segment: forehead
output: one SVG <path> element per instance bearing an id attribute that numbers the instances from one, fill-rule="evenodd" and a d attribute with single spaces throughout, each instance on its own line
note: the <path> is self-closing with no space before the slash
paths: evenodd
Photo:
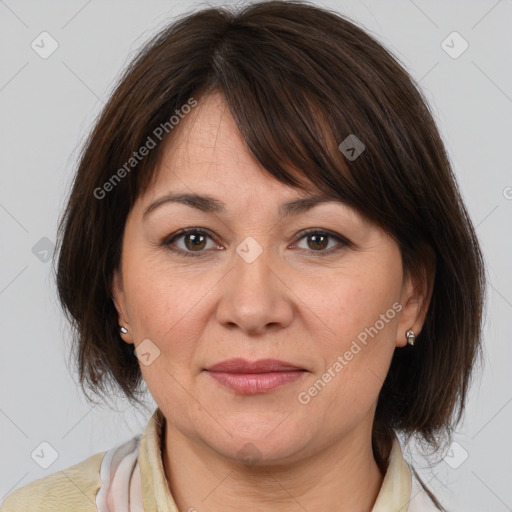
<path id="1" fill-rule="evenodd" d="M 164 154 L 166 163 L 171 164 L 177 169 L 183 167 L 207 171 L 220 166 L 237 166 L 243 170 L 248 166 L 260 166 L 250 151 L 241 134 L 225 100 L 222 95 L 217 93 L 200 99 L 196 108 L 192 111 L 180 122 L 179 129 L 175 136 L 170 142 Z"/>
<path id="2" fill-rule="evenodd" d="M 329 199 L 328 207 L 332 214 L 342 214 L 345 219 L 351 218 L 358 223 L 371 224 L 367 219 L 347 204 L 340 201 L 333 192 L 326 194 L 305 176 L 292 169 L 290 173 L 298 176 L 300 181 L 306 185 L 305 189 L 292 187 L 279 181 L 262 166 L 251 152 L 239 130 L 226 102 L 221 94 L 217 93 L 200 98 L 197 106 L 181 119 L 163 151 L 159 167 L 150 186 L 143 197 L 138 199 L 142 216 L 160 202 L 178 202 L 215 215 L 229 215 L 230 211 L 244 212 L 244 217 L 258 216 L 257 212 L 269 204 L 279 218 L 292 214 L 306 213 L 316 204 Z M 188 196 L 177 201 L 168 201 L 169 196 Z M 213 203 L 222 203 L 224 211 L 210 207 Z"/>
<path id="3" fill-rule="evenodd" d="M 280 182 L 263 168 L 249 149 L 222 95 L 217 93 L 200 98 L 197 106 L 181 119 L 163 151 L 161 160 L 148 194 L 154 194 L 176 184 L 183 188 L 195 188 L 200 184 L 202 191 L 219 194 L 224 190 L 236 190 L 238 196 L 250 191 L 265 189 L 267 193 L 274 193 L 291 198 L 305 193 L 299 189 L 289 186 Z M 304 176 L 291 169 L 290 173 L 299 176 L 301 182 L 307 184 L 309 193 L 321 191 Z"/>

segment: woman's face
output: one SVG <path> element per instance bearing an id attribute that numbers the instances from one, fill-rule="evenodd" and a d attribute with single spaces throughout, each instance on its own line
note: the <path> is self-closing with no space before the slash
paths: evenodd
<path id="1" fill-rule="evenodd" d="M 312 455 L 347 438 L 369 439 L 376 402 L 395 348 L 406 343 L 405 332 L 411 328 L 418 334 L 423 320 L 418 314 L 420 304 L 408 280 L 404 282 L 399 248 L 393 239 L 344 204 L 330 201 L 282 216 L 284 203 L 317 194 L 313 186 L 308 194 L 286 186 L 264 172 L 248 150 L 221 96 L 208 96 L 179 123 L 177 136 L 166 150 L 156 181 L 136 202 L 126 221 L 120 270 L 114 274 L 114 295 L 121 325 L 129 327 L 122 339 L 136 345 L 143 378 L 171 428 L 228 458 L 241 459 L 249 441 L 259 457 L 271 461 L 290 461 Z M 231 358 L 282 360 L 303 370 L 285 384 L 269 389 L 234 389 L 218 381 L 206 368 Z M 147 208 L 168 193 L 207 196 L 215 200 L 216 210 L 205 200 L 187 204 L 167 201 L 144 215 Z M 171 241 L 172 235 L 186 228 L 192 231 Z M 263 376 L 251 378 L 264 382 Z"/>

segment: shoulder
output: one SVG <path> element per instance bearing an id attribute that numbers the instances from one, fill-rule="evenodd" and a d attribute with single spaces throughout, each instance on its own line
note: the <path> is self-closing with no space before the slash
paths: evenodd
<path id="1" fill-rule="evenodd" d="M 30 483 L 9 494 L 0 507 L 0 512 L 46 512 L 60 510 L 72 510 L 76 512 L 97 512 L 95 501 L 95 496 L 101 485 L 99 471 L 103 457 L 106 452 L 100 452 L 74 465 Z"/>

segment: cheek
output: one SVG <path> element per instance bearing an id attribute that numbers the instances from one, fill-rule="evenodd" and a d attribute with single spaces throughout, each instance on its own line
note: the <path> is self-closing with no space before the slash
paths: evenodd
<path id="1" fill-rule="evenodd" d="M 305 288 L 300 293 L 305 297 L 304 302 L 316 315 L 319 327 L 323 326 L 329 337 L 328 345 L 339 350 L 348 349 L 350 342 L 358 337 L 363 344 L 366 336 L 370 339 L 378 336 L 385 337 L 390 334 L 390 328 L 396 321 L 397 316 L 393 306 L 399 296 L 399 282 L 390 272 L 377 280 L 373 274 L 346 275 L 330 280 L 328 285 Z M 299 280 L 296 285 L 301 286 Z"/>
<path id="2" fill-rule="evenodd" d="M 132 252 L 130 259 L 126 258 L 125 271 L 126 278 L 125 283 L 126 294 L 129 299 L 130 312 L 141 329 L 149 331 L 159 338 L 190 311 L 204 293 L 204 285 L 200 276 L 192 274 L 186 270 L 170 263 L 165 256 L 165 252 L 158 252 L 154 255 L 141 252 L 139 253 Z"/>
<path id="3" fill-rule="evenodd" d="M 156 366 L 141 367 L 145 380 L 154 378 L 154 370 L 165 364 L 165 368 L 182 380 L 190 378 L 190 373 L 195 371 L 194 353 L 198 350 L 202 334 L 212 313 L 211 297 L 221 276 L 219 272 L 211 271 L 198 272 L 197 266 L 182 264 L 178 266 L 165 258 L 165 254 L 135 257 L 132 253 L 131 261 L 126 260 L 126 293 L 129 298 L 130 313 L 134 326 L 134 335 L 137 344 L 148 338 L 158 347 L 162 356 L 155 361 Z"/>
<path id="4" fill-rule="evenodd" d="M 395 346 L 397 314 L 400 281 L 389 266 L 389 273 L 371 274 L 361 274 L 333 281 L 326 287 L 311 294 L 308 306 L 318 314 L 317 325 L 319 334 L 314 338 L 317 352 L 321 357 L 324 368 L 319 369 L 318 395 L 324 395 L 326 401 L 343 410 L 348 407 L 354 411 L 366 412 L 377 397 L 388 370 Z M 315 399 L 319 407 L 322 400 Z"/>

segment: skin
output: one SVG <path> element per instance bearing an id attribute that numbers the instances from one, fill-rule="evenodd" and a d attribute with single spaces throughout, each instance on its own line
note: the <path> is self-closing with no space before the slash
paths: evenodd
<path id="1" fill-rule="evenodd" d="M 122 340 L 136 346 L 148 338 L 161 353 L 150 365 L 140 364 L 146 385 L 166 418 L 162 458 L 169 487 L 180 511 L 269 511 L 371 511 L 383 480 L 372 453 L 371 430 L 378 395 L 395 349 L 406 344 L 405 332 L 412 328 L 418 336 L 424 322 L 425 301 L 411 281 L 404 277 L 399 247 L 385 232 L 339 201 L 324 203 L 298 215 L 278 219 L 278 207 L 284 202 L 312 194 L 314 186 L 306 193 L 278 182 L 257 163 L 239 133 L 221 95 L 208 95 L 181 121 L 175 137 L 165 151 L 158 174 L 148 191 L 136 201 L 126 221 L 120 268 L 114 272 L 113 291 L 120 324 L 129 328 Z M 299 380 L 266 393 L 244 396 L 220 385 L 203 368 L 232 357 L 282 359 L 307 370 Z M 308 404 L 299 403 L 298 394 L 308 390 L 365 329 L 374 324 L 396 302 L 403 307 Z M 183 204 L 165 203 L 143 219 L 146 207 L 169 191 L 212 195 L 226 204 L 225 214 L 206 213 Z M 162 244 L 182 228 L 204 228 L 213 232 L 197 246 L 185 236 L 166 246 Z M 331 231 L 348 239 L 352 245 L 344 247 L 333 237 L 324 245 L 317 238 L 297 235 L 308 227 Z M 251 264 L 238 255 L 235 249 L 250 235 L 264 251 Z M 243 465 L 240 451 L 249 441 L 258 463 Z M 174 248 L 195 253 L 199 257 L 187 257 L 170 250 Z"/>

